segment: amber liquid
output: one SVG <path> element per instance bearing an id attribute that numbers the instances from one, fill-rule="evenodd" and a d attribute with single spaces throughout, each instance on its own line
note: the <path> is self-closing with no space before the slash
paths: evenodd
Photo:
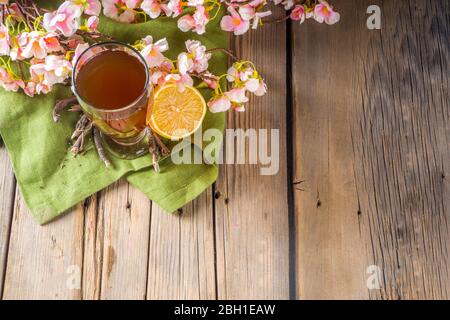
<path id="1" fill-rule="evenodd" d="M 145 127 L 145 121 L 148 99 L 146 94 L 142 95 L 146 90 L 146 72 L 144 64 L 136 58 L 123 51 L 106 51 L 96 55 L 84 64 L 80 69 L 77 76 L 76 83 L 77 90 L 80 96 L 87 104 L 95 109 L 101 109 L 108 112 L 92 112 L 90 116 L 96 125 L 107 134 L 117 138 L 127 138 L 132 137 L 142 131 Z M 124 108 L 133 104 L 133 107 Z"/>

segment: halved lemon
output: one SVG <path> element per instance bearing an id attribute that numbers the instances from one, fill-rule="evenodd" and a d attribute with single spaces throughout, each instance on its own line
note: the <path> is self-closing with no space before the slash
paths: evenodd
<path id="1" fill-rule="evenodd" d="M 166 84 L 155 91 L 153 102 L 153 106 L 149 117 L 148 122 L 152 129 L 154 131 L 161 136 L 173 140 L 179 140 L 189 136 L 199 129 L 206 114 L 207 109 L 205 100 L 198 90 L 190 86 L 186 86 L 184 91 L 180 92 L 176 84 Z"/>

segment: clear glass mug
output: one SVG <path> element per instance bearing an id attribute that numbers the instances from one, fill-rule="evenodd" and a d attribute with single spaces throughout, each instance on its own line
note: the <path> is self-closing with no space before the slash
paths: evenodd
<path id="1" fill-rule="evenodd" d="M 125 159 L 133 159 L 142 156 L 148 152 L 148 144 L 146 136 L 146 121 L 147 109 L 151 103 L 153 86 L 149 84 L 150 72 L 145 60 L 138 51 L 129 45 L 118 42 L 105 42 L 93 45 L 86 49 L 79 57 L 74 67 L 72 77 L 72 90 L 76 97 L 83 111 L 98 129 L 99 129 L 103 144 L 108 151 L 117 157 Z M 110 50 L 114 51 L 117 50 L 123 51 L 136 58 L 143 64 L 146 75 L 145 85 L 139 97 L 133 102 L 118 109 L 104 109 L 87 102 L 80 94 L 77 87 L 77 76 L 84 65 L 97 55 Z"/>

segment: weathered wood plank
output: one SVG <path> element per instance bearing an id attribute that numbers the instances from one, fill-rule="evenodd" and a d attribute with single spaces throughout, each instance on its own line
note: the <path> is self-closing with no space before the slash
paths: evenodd
<path id="1" fill-rule="evenodd" d="M 305 182 L 294 187 L 297 218 L 297 293 L 299 298 L 449 298 L 449 293 L 449 189 L 447 176 L 449 168 L 449 97 L 448 93 L 449 55 L 448 39 L 449 30 L 449 1 L 418 2 L 378 1 L 382 8 L 383 22 L 381 32 L 366 29 L 366 10 L 372 1 L 342 1 L 334 1 L 342 13 L 341 24 L 328 29 L 312 24 L 294 28 L 294 88 L 295 96 L 294 123 L 296 142 L 295 180 Z M 366 270 L 371 264 L 381 269 L 381 290 L 368 290 Z"/>
<path id="2" fill-rule="evenodd" d="M 0 205 L 0 298 L 3 291 L 4 276 L 9 242 L 10 231 L 15 192 L 15 179 L 7 152 L 0 137 L 0 194 L 1 198 Z"/>
<path id="3" fill-rule="evenodd" d="M 365 81 L 361 87 L 362 107 L 355 122 L 362 124 L 354 128 L 354 135 L 361 137 L 355 141 L 356 156 L 360 163 L 356 173 L 358 185 L 367 186 L 366 193 L 370 195 L 365 201 L 361 201 L 361 210 L 372 235 L 370 245 L 375 263 L 383 272 L 383 290 L 377 294 L 371 291 L 371 296 L 393 299 L 448 299 L 450 295 L 450 235 L 449 208 L 450 194 L 447 177 L 450 167 L 450 135 L 449 64 L 450 2 L 442 0 L 427 3 L 420 1 L 399 2 L 383 1 L 384 27 L 379 34 L 372 34 L 369 38 L 366 29 L 360 32 L 361 45 L 360 58 L 363 71 L 359 73 Z"/>
<path id="4" fill-rule="evenodd" d="M 214 253 L 213 195 L 210 187 L 206 192 L 182 209 L 181 213 L 170 214 L 165 212 L 154 203 L 152 210 L 152 215 L 150 239 L 147 298 L 152 300 L 165 299 L 216 299 Z"/>
<path id="5" fill-rule="evenodd" d="M 230 112 L 227 116 L 227 128 L 258 129 L 279 130 L 280 141 L 270 141 L 279 146 L 279 157 L 272 155 L 280 163 L 279 172 L 274 176 L 261 176 L 260 169 L 266 165 L 223 165 L 220 169 L 220 176 L 217 184 L 216 221 L 218 290 L 218 299 L 289 299 L 289 262 L 287 185 L 286 144 L 286 24 L 269 24 L 255 32 L 250 32 L 246 35 L 233 38 L 232 45 L 239 57 L 253 61 L 265 77 L 270 91 L 265 97 L 252 99 L 246 113 L 241 114 Z M 247 156 L 250 149 L 246 144 Z"/>
<path id="6" fill-rule="evenodd" d="M 40 226 L 35 222 L 22 199 L 19 191 L 17 189 L 12 225 L 5 279 L 3 299 L 81 299 L 81 291 L 82 249 L 83 227 L 83 208 L 79 206 L 63 217 L 45 226 Z"/>
<path id="7" fill-rule="evenodd" d="M 151 204 L 145 195 L 122 179 L 100 193 L 98 197 L 98 211 L 96 215 L 93 208 L 87 216 L 85 226 L 84 282 L 83 299 L 145 299 L 146 295 L 149 231 Z"/>
<path id="8" fill-rule="evenodd" d="M 302 25 L 293 22 L 293 69 L 294 113 L 293 118 L 295 163 L 294 168 L 294 184 L 296 217 L 297 249 L 297 298 L 312 299 L 366 298 L 365 277 L 366 258 L 359 230 L 357 188 L 354 180 L 352 143 L 349 125 L 349 116 L 353 109 L 353 69 L 349 70 L 353 62 L 352 51 L 354 38 L 350 36 L 356 27 L 354 1 L 334 1 L 342 14 L 341 23 L 331 27 L 315 24 L 312 20 Z"/>
<path id="9" fill-rule="evenodd" d="M 100 197 L 98 193 L 83 201 L 83 204 L 85 213 L 84 230 L 84 235 L 83 266 L 82 291 L 82 300 L 96 300 L 100 299 L 101 285 L 103 250 L 104 228 L 103 219 L 103 215 L 99 214 L 98 205 Z"/>

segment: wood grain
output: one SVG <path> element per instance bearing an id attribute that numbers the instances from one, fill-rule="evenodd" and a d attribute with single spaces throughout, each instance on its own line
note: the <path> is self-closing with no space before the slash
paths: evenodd
<path id="1" fill-rule="evenodd" d="M 450 168 L 450 133 L 449 66 L 450 2 L 443 0 L 426 3 L 421 1 L 406 2 L 384 1 L 381 8 L 386 14 L 384 27 L 379 35 L 372 34 L 369 38 L 365 30 L 360 33 L 361 44 L 360 59 L 363 72 L 358 73 L 364 81 L 361 87 L 362 105 L 355 119 L 354 136 L 359 137 L 355 142 L 355 153 L 360 165 L 356 168 L 357 183 L 368 197 L 361 197 L 361 208 L 364 226 L 372 235 L 368 245 L 372 250 L 372 259 L 383 270 L 383 289 L 379 292 L 371 292 L 371 296 L 392 299 L 448 299 L 450 295 L 450 258 L 449 207 L 450 195 L 447 176 Z"/>
<path id="2" fill-rule="evenodd" d="M 216 299 L 214 253 L 213 198 L 211 188 L 191 203 L 187 205 L 178 213 L 171 214 L 165 212 L 154 203 L 152 210 L 149 257 L 147 298 L 152 300 L 167 299 Z"/>
<path id="3" fill-rule="evenodd" d="M 0 291 L 6 299 L 289 299 L 289 226 L 287 150 L 292 147 L 294 164 L 291 186 L 295 202 L 295 252 L 296 299 L 450 299 L 450 182 L 450 127 L 449 66 L 450 2 L 446 0 L 423 1 L 365 0 L 333 0 L 342 15 L 341 23 L 330 27 L 309 21 L 301 25 L 292 21 L 291 45 L 286 42 L 286 24 L 269 24 L 242 37 L 233 37 L 232 45 L 238 56 L 254 61 L 267 80 L 269 95 L 252 100 L 245 114 L 228 113 L 227 128 L 280 129 L 280 170 L 276 176 L 262 176 L 260 170 L 264 165 L 223 165 L 216 185 L 183 209 L 183 214 L 167 214 L 123 180 L 81 203 L 65 216 L 43 227 L 36 225 L 16 187 L 5 148 L 0 148 Z M 377 4 L 382 9 L 382 30 L 366 29 L 367 6 Z M 366 268 L 373 265 L 380 268 L 380 289 L 368 289 Z M 288 60 L 286 50 L 291 46 L 293 55 Z M 289 78 L 293 78 L 292 93 L 289 89 Z M 292 137 L 285 136 L 292 128 Z"/>
<path id="4" fill-rule="evenodd" d="M 6 264 L 9 245 L 9 240 L 13 208 L 15 191 L 15 180 L 10 161 L 0 136 L 0 193 L 1 197 L 0 206 L 0 299 L 3 291 L 4 275 Z"/>
<path id="5" fill-rule="evenodd" d="M 11 232 L 7 265 L 4 288 L 3 299 L 81 299 L 81 291 L 82 249 L 83 225 L 83 208 L 79 206 L 61 218 L 45 226 L 39 226 L 33 219 L 17 189 Z"/>
<path id="6" fill-rule="evenodd" d="M 98 205 L 96 217 L 94 208 L 88 213 L 85 226 L 84 283 L 83 299 L 145 299 L 147 274 L 149 230 L 151 207 L 151 203 L 145 195 L 122 179 L 100 193 L 95 201 Z"/>
<path id="7" fill-rule="evenodd" d="M 449 1 L 424 2 L 420 1 L 376 1 L 382 8 L 383 20 L 382 31 L 366 29 L 366 9 L 373 1 L 342 1 L 335 1 L 337 7 L 343 13 L 341 23 L 326 30 L 312 24 L 294 27 L 294 102 L 295 154 L 295 191 L 297 238 L 297 298 L 369 298 L 378 299 L 449 298 L 449 191 L 447 175 L 449 168 L 449 126 L 448 63 Z M 381 290 L 369 290 L 365 283 L 369 276 L 365 269 L 371 265 L 379 266 L 381 273 Z"/>
<path id="8" fill-rule="evenodd" d="M 355 26 L 354 16 L 356 12 L 355 1 L 336 1 L 336 6 L 342 14 L 341 22 L 337 25 L 328 27 L 309 21 L 303 25 L 293 24 L 293 63 L 294 127 L 295 169 L 294 184 L 296 217 L 297 249 L 297 298 L 308 299 L 367 298 L 364 281 L 366 262 L 364 243 L 359 230 L 357 191 L 353 171 L 354 162 L 349 124 L 350 114 L 353 110 L 353 70 L 347 70 L 353 63 L 352 50 L 354 39 L 348 35 Z"/>
<path id="9" fill-rule="evenodd" d="M 232 43 L 238 57 L 253 61 L 261 73 L 265 76 L 270 92 L 267 96 L 251 100 L 247 112 L 241 114 L 230 112 L 227 116 L 227 128 L 258 129 L 279 129 L 280 138 L 279 145 L 279 158 L 280 166 L 278 174 L 271 176 L 261 176 L 260 170 L 263 165 L 224 165 L 220 167 L 220 176 L 217 183 L 216 198 L 216 223 L 218 299 L 289 299 L 289 245 L 288 240 L 289 232 L 288 221 L 286 151 L 286 31 L 285 24 L 268 24 L 258 31 L 250 32 L 246 35 L 233 38 Z M 250 148 L 246 145 L 247 155 Z M 277 145 L 277 140 L 270 142 Z"/>
<path id="10" fill-rule="evenodd" d="M 101 286 L 103 259 L 104 223 L 103 222 L 104 215 L 99 213 L 98 204 L 99 206 L 100 192 L 83 201 L 85 219 L 84 223 L 83 262 L 82 295 L 82 300 L 100 300 Z"/>

